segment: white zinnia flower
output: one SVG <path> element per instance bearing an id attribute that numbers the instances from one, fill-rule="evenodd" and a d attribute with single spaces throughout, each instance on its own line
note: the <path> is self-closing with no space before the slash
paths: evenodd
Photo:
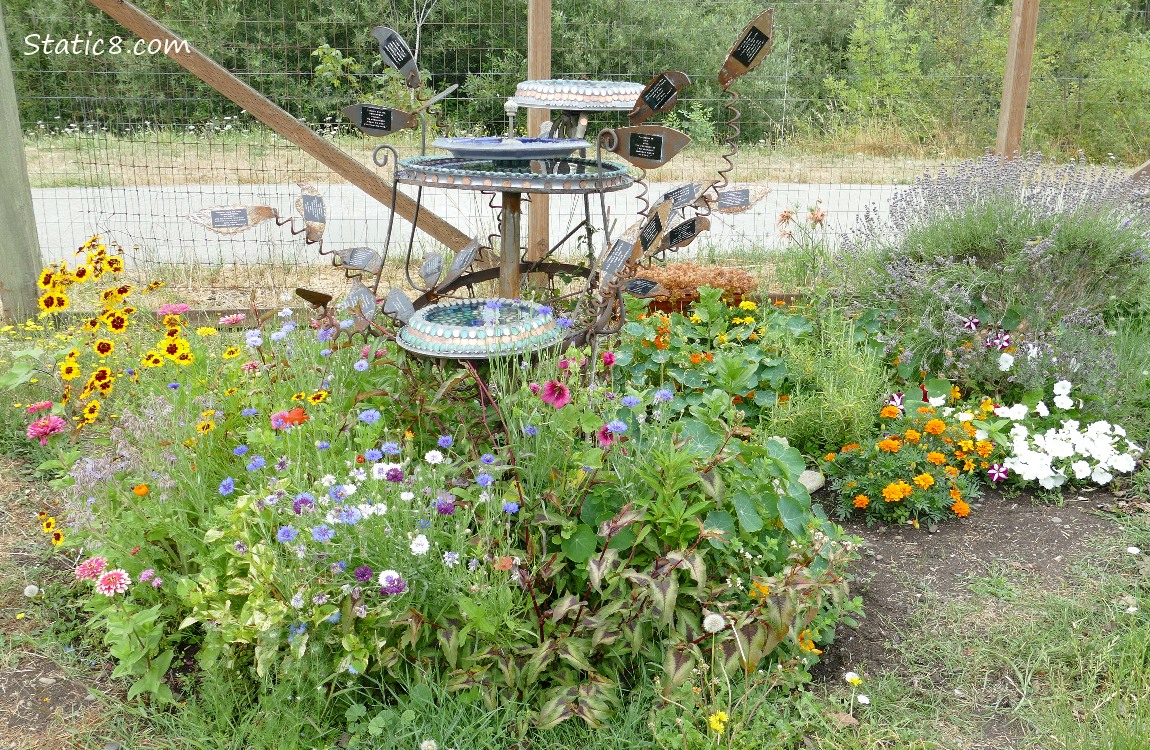
<path id="1" fill-rule="evenodd" d="M 410 547 L 412 554 L 419 556 L 426 554 L 430 548 L 430 543 L 425 534 L 418 534 L 411 542 Z"/>
<path id="2" fill-rule="evenodd" d="M 424 458 L 426 462 L 432 465 L 435 465 L 443 463 L 445 459 L 443 454 L 437 450 L 430 450 L 425 454 Z"/>
<path id="3" fill-rule="evenodd" d="M 38 595 L 39 589 L 37 585 L 33 584 L 29 584 L 24 588 L 23 592 L 24 596 L 29 598 L 33 598 Z"/>
<path id="4" fill-rule="evenodd" d="M 1053 393 L 1057 395 L 1064 396 L 1068 395 L 1072 388 L 1072 384 L 1066 380 L 1061 380 L 1056 382 L 1053 388 Z"/>
<path id="5" fill-rule="evenodd" d="M 1004 353 L 1000 355 L 998 362 L 998 369 L 1004 372 L 1010 370 L 1013 365 L 1015 360 L 1012 354 Z"/>
<path id="6" fill-rule="evenodd" d="M 718 633 L 726 627 L 726 623 L 725 619 L 722 615 L 715 613 L 707 614 L 703 621 L 703 627 L 706 632 L 711 633 Z"/>

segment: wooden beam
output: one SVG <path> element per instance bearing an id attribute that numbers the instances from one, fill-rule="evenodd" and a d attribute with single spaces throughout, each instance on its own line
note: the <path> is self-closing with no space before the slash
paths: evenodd
<path id="1" fill-rule="evenodd" d="M 1132 178 L 1136 177 L 1140 175 L 1145 175 L 1150 178 L 1150 160 L 1149 160 L 1143 164 L 1139 167 L 1132 171 L 1131 176 Z"/>
<path id="2" fill-rule="evenodd" d="M 1010 40 L 1005 69 L 996 145 L 996 152 L 1001 156 L 1009 158 L 1021 151 L 1021 142 L 1026 113 L 1028 93 L 1039 11 L 1040 0 L 1013 0 Z"/>
<path id="3" fill-rule="evenodd" d="M 26 163 L 8 36 L 0 6 L 0 270 L 0 314 L 10 322 L 23 321 L 33 317 L 37 309 L 36 280 L 42 265 Z"/>
<path id="4" fill-rule="evenodd" d="M 145 41 L 159 40 L 164 46 L 165 54 L 188 71 L 357 187 L 384 205 L 390 208 L 392 185 L 366 166 L 319 135 L 153 18 L 126 0 L 87 0 Z M 453 250 L 459 251 L 472 241 L 470 237 L 423 206 L 419 212 L 417 227 Z M 404 194 L 398 192 L 395 213 L 410 222 L 415 218 L 416 202 Z"/>
<path id="5" fill-rule="evenodd" d="M 552 0 L 528 0 L 528 78 L 534 80 L 551 78 L 552 36 Z M 546 194 L 535 194 L 531 196 L 528 213 L 528 231 L 527 260 L 539 260 L 545 256 L 550 247 L 549 198 Z M 530 109 L 527 116 L 527 137 L 538 137 L 540 128 L 551 116 L 550 110 Z"/>

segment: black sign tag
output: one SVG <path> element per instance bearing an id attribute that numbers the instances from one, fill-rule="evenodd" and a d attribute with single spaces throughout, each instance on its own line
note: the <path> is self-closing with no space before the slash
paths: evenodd
<path id="1" fill-rule="evenodd" d="M 658 286 L 658 282 L 650 279 L 640 278 L 636 278 L 629 281 L 625 286 L 625 290 L 632 295 L 641 297 L 647 295 Z"/>
<path id="2" fill-rule="evenodd" d="M 398 69 L 402 69 L 406 65 L 411 62 L 413 58 L 410 50 L 406 43 L 398 34 L 393 33 L 383 40 L 380 45 L 382 54 L 387 58 L 389 63 Z"/>
<path id="3" fill-rule="evenodd" d="M 322 223 L 326 223 L 326 213 L 324 200 L 320 195 L 301 195 L 303 209 L 303 213 L 305 222 Z"/>
<path id="4" fill-rule="evenodd" d="M 615 242 L 601 266 L 601 273 L 604 278 L 610 278 L 615 276 L 623 267 L 632 254 L 633 244 L 620 239 Z"/>
<path id="5" fill-rule="evenodd" d="M 769 37 L 753 25 L 731 53 L 731 57 L 746 67 L 750 67 L 755 58 L 769 42 Z"/>
<path id="6" fill-rule="evenodd" d="M 673 209 L 681 208 L 690 204 L 694 201 L 697 195 L 696 187 L 694 183 L 688 183 L 665 193 L 660 200 L 671 200 Z"/>
<path id="7" fill-rule="evenodd" d="M 639 233 L 639 242 L 644 254 L 648 253 L 651 247 L 653 247 L 660 236 L 663 229 L 661 217 L 655 213 Z"/>
<path id="8" fill-rule="evenodd" d="M 698 232 L 696 218 L 692 218 L 677 225 L 670 230 L 667 235 L 667 245 L 671 247 L 676 247 L 690 242 Z"/>
<path id="9" fill-rule="evenodd" d="M 718 209 L 725 209 L 742 208 L 750 205 L 750 190 L 745 188 L 720 192 L 718 204 Z"/>
<path id="10" fill-rule="evenodd" d="M 659 112 L 674 98 L 678 91 L 676 85 L 666 74 L 662 74 L 640 94 L 642 100 L 653 112 Z"/>
<path id="11" fill-rule="evenodd" d="M 215 229 L 226 229 L 243 228 L 248 227 L 250 223 L 247 208 L 234 208 L 232 209 L 216 209 L 210 211 L 211 228 Z"/>
<path id="12" fill-rule="evenodd" d="M 631 157 L 656 161 L 663 160 L 664 144 L 664 136 L 647 133 L 633 132 L 628 137 L 628 153 Z"/>
<path id="13" fill-rule="evenodd" d="M 389 132 L 393 130 L 392 110 L 388 108 L 371 105 L 361 105 L 360 118 L 360 126 L 364 128 L 376 129 Z"/>

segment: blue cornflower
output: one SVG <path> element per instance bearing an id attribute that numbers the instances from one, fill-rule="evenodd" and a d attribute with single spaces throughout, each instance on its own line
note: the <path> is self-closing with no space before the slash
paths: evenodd
<path id="1" fill-rule="evenodd" d="M 330 442 L 321 440 L 316 442 L 316 448 L 319 450 L 326 450 L 330 448 Z"/>
<path id="2" fill-rule="evenodd" d="M 559 317 L 556 321 L 556 325 L 561 328 L 567 329 L 573 326 L 574 322 L 571 318 L 565 317 Z"/>
<path id="3" fill-rule="evenodd" d="M 340 320 L 339 325 L 340 329 L 346 330 L 354 325 L 354 320 L 347 319 L 345 320 Z"/>
<path id="4" fill-rule="evenodd" d="M 372 424 L 378 421 L 381 417 L 380 411 L 373 409 L 363 410 L 359 415 L 359 420 L 367 424 Z"/>
<path id="5" fill-rule="evenodd" d="M 431 524 L 429 520 L 425 519 L 417 519 L 417 528 L 424 529 L 429 528 Z"/>
<path id="6" fill-rule="evenodd" d="M 328 492 L 330 498 L 335 502 L 339 502 L 345 499 L 348 495 L 346 488 L 340 484 L 336 484 L 331 487 Z"/>
<path id="7" fill-rule="evenodd" d="M 486 465 L 490 465 L 494 463 L 496 459 L 492 454 L 487 453 L 482 455 L 480 459 L 482 463 Z"/>
<path id="8" fill-rule="evenodd" d="M 334 612 L 325 619 L 325 621 L 331 624 L 338 624 L 341 619 L 341 611 L 337 610 Z"/>
<path id="9" fill-rule="evenodd" d="M 178 382 L 172 382 L 167 385 L 167 388 L 172 390 L 176 390 L 180 387 L 180 383 Z"/>
<path id="10" fill-rule="evenodd" d="M 503 512 L 509 514 L 517 514 L 520 508 L 519 504 L 513 501 L 505 501 L 502 507 Z"/>
<path id="11" fill-rule="evenodd" d="M 249 451 L 249 447 L 245 445 L 240 445 L 233 449 L 234 455 L 239 456 L 243 456 Z"/>
<path id="12" fill-rule="evenodd" d="M 653 396 L 653 400 L 657 403 L 667 402 L 673 399 L 673 392 L 669 389 L 658 389 Z"/>
<path id="13" fill-rule="evenodd" d="M 552 314 L 553 310 L 550 306 L 540 306 L 537 311 L 541 315 L 548 315 Z"/>
<path id="14" fill-rule="evenodd" d="M 628 425 L 624 422 L 620 420 L 613 420 L 606 425 L 608 433 L 617 434 L 627 431 Z"/>
<path id="15" fill-rule="evenodd" d="M 246 331 L 245 339 L 248 346 L 255 348 L 262 346 L 263 342 L 260 331 L 257 329 Z"/>
<path id="16" fill-rule="evenodd" d="M 356 507 L 341 507 L 337 513 L 337 518 L 338 522 L 348 525 L 353 525 L 359 522 L 363 517 L 361 512 Z"/>
<path id="17" fill-rule="evenodd" d="M 241 412 L 241 416 L 246 417 L 256 416 L 259 412 L 257 408 L 250 407 L 242 410 Z"/>
<path id="18" fill-rule="evenodd" d="M 307 624 L 302 622 L 289 626 L 289 631 L 294 635 L 299 635 L 304 633 L 307 629 Z"/>
<path id="19" fill-rule="evenodd" d="M 480 473 L 476 478 L 476 482 L 482 487 L 488 487 L 494 482 L 494 478 L 490 474 L 484 473 Z"/>
<path id="20" fill-rule="evenodd" d="M 290 333 L 296 329 L 297 325 L 294 321 L 289 320 L 282 324 L 281 331 L 285 333 Z"/>
<path id="21" fill-rule="evenodd" d="M 313 540 L 322 543 L 328 543 L 334 536 L 334 531 L 329 527 L 325 525 L 312 528 L 311 532 Z"/>
<path id="22" fill-rule="evenodd" d="M 227 496 L 233 493 L 235 489 L 235 484 L 234 479 L 229 476 L 223 480 L 221 482 L 218 489 L 219 495 Z"/>
<path id="23" fill-rule="evenodd" d="M 317 341 L 322 343 L 330 340 L 336 335 L 336 328 L 322 328 L 317 334 Z"/>
<path id="24" fill-rule="evenodd" d="M 365 452 L 365 459 L 369 461 L 376 462 L 380 461 L 383 457 L 383 453 L 378 449 L 373 448 L 369 449 Z"/>
<path id="25" fill-rule="evenodd" d="M 298 532 L 292 526 L 283 526 L 278 531 L 276 535 L 277 540 L 282 543 L 290 543 L 296 539 Z"/>
<path id="26" fill-rule="evenodd" d="M 633 407 L 637 406 L 641 403 L 641 399 L 639 397 L 631 395 L 623 397 L 620 402 L 622 406 L 627 407 Z"/>
<path id="27" fill-rule="evenodd" d="M 448 448 L 452 447 L 453 443 L 453 439 L 451 435 L 442 435 L 438 437 L 437 443 L 440 448 Z"/>
<path id="28" fill-rule="evenodd" d="M 360 359 L 353 364 L 353 367 L 356 371 L 363 372 L 370 368 L 370 363 L 365 359 Z"/>
<path id="29" fill-rule="evenodd" d="M 246 467 L 248 471 L 255 471 L 263 468 L 266 464 L 266 459 L 261 455 L 256 454 L 250 461 Z"/>
<path id="30" fill-rule="evenodd" d="M 532 437 L 536 436 L 538 433 L 538 428 L 530 425 L 525 426 L 523 430 L 526 435 Z"/>
<path id="31" fill-rule="evenodd" d="M 400 446 L 395 442 L 385 442 L 381 447 L 382 452 L 387 455 L 399 455 L 401 451 Z"/>
<path id="32" fill-rule="evenodd" d="M 341 572 L 345 572 L 347 567 L 347 562 L 342 560 L 335 563 L 335 567 L 338 567 Z"/>
<path id="33" fill-rule="evenodd" d="M 277 331 L 270 334 L 270 339 L 273 341 L 280 341 L 286 338 L 286 332 L 282 331 Z"/>
<path id="34" fill-rule="evenodd" d="M 324 348 L 319 352 L 321 356 L 326 358 L 332 354 L 332 350 L 329 348 Z"/>

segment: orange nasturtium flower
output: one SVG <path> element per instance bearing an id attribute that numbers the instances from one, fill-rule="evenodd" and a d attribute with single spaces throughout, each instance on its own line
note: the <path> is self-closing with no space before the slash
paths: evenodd
<path id="1" fill-rule="evenodd" d="M 140 497 L 144 497 L 149 493 L 149 489 L 148 485 L 143 483 L 135 486 L 133 489 L 134 494 Z"/>

